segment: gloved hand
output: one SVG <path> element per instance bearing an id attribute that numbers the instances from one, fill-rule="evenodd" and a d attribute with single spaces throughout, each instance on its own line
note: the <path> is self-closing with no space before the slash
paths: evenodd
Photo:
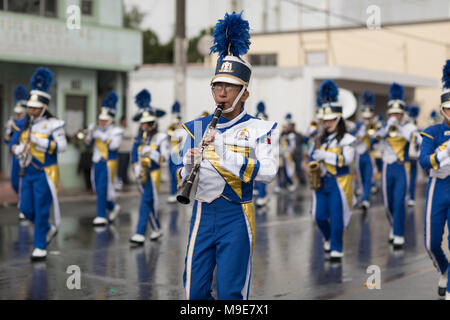
<path id="1" fill-rule="evenodd" d="M 398 121 L 396 117 L 393 116 L 389 118 L 387 122 L 387 127 L 389 127 L 393 125 L 397 125 L 398 123 Z"/>
<path id="2" fill-rule="evenodd" d="M 48 139 L 46 138 L 40 138 L 33 134 L 32 133 L 30 139 L 32 143 L 39 147 L 43 149 L 47 149 L 48 147 Z"/>
<path id="3" fill-rule="evenodd" d="M 183 163 L 186 171 L 189 173 L 192 169 L 194 165 L 200 163 L 202 160 L 202 156 L 201 149 L 199 148 L 193 148 L 188 150 L 188 152 L 184 155 L 183 159 Z"/>
<path id="4" fill-rule="evenodd" d="M 102 141 L 102 142 L 106 142 L 107 138 L 108 140 L 108 135 L 106 131 L 102 131 L 98 129 L 94 131 L 93 135 L 93 139 L 98 139 Z"/>
<path id="5" fill-rule="evenodd" d="M 137 179 L 139 179 L 140 175 L 140 171 L 141 167 L 140 164 L 135 164 L 133 168 L 135 177 Z"/>
<path id="6" fill-rule="evenodd" d="M 314 160 L 319 161 L 321 161 L 325 159 L 327 155 L 328 152 L 323 150 L 322 150 L 319 149 L 314 151 L 312 156 Z"/>
<path id="7" fill-rule="evenodd" d="M 21 155 L 23 151 L 25 146 L 23 145 L 25 144 L 21 143 L 20 144 L 15 146 L 13 150 L 13 151 L 16 156 L 20 156 Z"/>

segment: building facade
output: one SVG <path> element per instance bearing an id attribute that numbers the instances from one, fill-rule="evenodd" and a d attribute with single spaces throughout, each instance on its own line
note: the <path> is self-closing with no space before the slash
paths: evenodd
<path id="1" fill-rule="evenodd" d="M 110 90 L 115 90 L 119 97 L 116 121 L 126 112 L 128 72 L 135 70 L 142 64 L 142 32 L 123 28 L 123 0 L 13 0 L 0 0 L 0 123 L 4 123 L 12 116 L 13 102 L 13 89 L 20 84 L 29 87 L 30 78 L 38 66 L 45 66 L 54 73 L 54 81 L 51 91 L 52 99 L 48 109 L 58 117 L 66 121 L 66 134 L 70 136 L 80 129 L 95 121 L 102 100 Z M 59 157 L 62 187 L 67 189 L 83 187 L 84 183 L 82 177 L 77 174 L 79 152 L 74 145 L 70 144 L 68 150 Z M 0 170 L 3 176 L 8 176 L 9 156 L 6 145 L 0 148 Z"/>

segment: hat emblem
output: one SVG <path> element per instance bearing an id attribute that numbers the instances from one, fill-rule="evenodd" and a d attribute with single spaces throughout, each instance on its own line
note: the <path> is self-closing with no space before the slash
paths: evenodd
<path id="1" fill-rule="evenodd" d="M 33 95 L 30 97 L 30 101 L 34 102 L 38 102 L 39 100 L 38 101 L 38 96 L 37 95 Z"/>
<path id="2" fill-rule="evenodd" d="M 220 70 L 218 71 L 220 72 L 231 73 L 235 71 L 232 68 L 232 63 L 228 62 L 224 62 L 222 65 Z"/>

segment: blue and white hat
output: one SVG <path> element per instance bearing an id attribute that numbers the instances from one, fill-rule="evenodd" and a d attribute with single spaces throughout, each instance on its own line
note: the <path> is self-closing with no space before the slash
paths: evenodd
<path id="1" fill-rule="evenodd" d="M 107 94 L 107 95 L 103 101 L 101 109 L 99 116 L 99 120 L 110 120 L 110 121 L 114 120 L 116 113 L 116 106 L 118 101 L 118 97 L 116 93 L 112 91 Z"/>
<path id="2" fill-rule="evenodd" d="M 40 108 L 47 108 L 48 104 L 49 104 L 51 99 L 51 95 L 49 94 L 51 86 L 53 82 L 53 73 L 49 69 L 40 67 L 36 70 L 31 79 L 30 85 L 31 91 L 27 103 L 27 107 Z"/>
<path id="3" fill-rule="evenodd" d="M 450 60 L 447 60 L 446 63 L 443 68 L 443 73 L 442 80 L 443 86 L 441 96 L 441 109 L 446 108 L 450 108 Z"/>
<path id="4" fill-rule="evenodd" d="M 416 105 L 409 105 L 411 106 L 407 106 L 406 110 L 407 112 L 408 118 L 412 121 L 416 121 L 418 116 L 420 113 L 420 107 Z"/>
<path id="5" fill-rule="evenodd" d="M 319 94 L 322 104 L 323 116 L 323 120 L 333 120 L 342 117 L 343 110 L 342 106 L 338 101 L 338 94 L 339 92 L 338 87 L 334 81 L 330 80 L 325 80 L 321 85 L 319 90 Z"/>
<path id="6" fill-rule="evenodd" d="M 363 118 L 372 118 L 375 105 L 375 95 L 371 90 L 367 90 L 362 93 L 362 102 L 361 104 L 362 112 L 361 114 Z"/>
<path id="7" fill-rule="evenodd" d="M 223 20 L 219 20 L 214 29 L 213 34 L 213 45 L 210 50 L 210 53 L 217 53 L 219 56 L 214 75 L 211 81 L 211 85 L 218 82 L 228 83 L 242 86 L 241 90 L 234 102 L 232 108 L 222 111 L 225 113 L 232 112 L 243 94 L 248 87 L 252 71 L 252 67 L 247 61 L 243 60 L 241 56 L 246 54 L 249 50 L 250 42 L 249 25 L 248 21 L 242 18 L 242 12 L 238 14 L 234 12 L 231 14 L 226 13 Z"/>
<path id="8" fill-rule="evenodd" d="M 267 121 L 268 117 L 265 111 L 265 103 L 262 101 L 260 101 L 257 105 L 257 110 L 256 117 Z"/>
<path id="9" fill-rule="evenodd" d="M 178 123 L 181 119 L 181 106 L 179 102 L 177 101 L 176 100 L 172 106 L 171 112 L 172 114 L 172 122 L 174 123 Z"/>
<path id="10" fill-rule="evenodd" d="M 395 83 L 392 83 L 389 89 L 389 94 L 388 109 L 387 113 L 389 114 L 398 113 L 404 113 L 406 106 L 406 104 L 404 100 L 404 88 L 400 84 L 393 82 Z"/>
<path id="11" fill-rule="evenodd" d="M 14 112 L 17 113 L 22 113 L 26 112 L 28 95 L 27 90 L 23 85 L 18 85 L 14 91 L 14 99 L 15 103 Z"/>

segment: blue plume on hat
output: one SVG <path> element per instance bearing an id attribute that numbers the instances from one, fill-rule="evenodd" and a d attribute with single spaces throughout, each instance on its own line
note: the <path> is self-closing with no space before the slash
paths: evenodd
<path id="1" fill-rule="evenodd" d="M 404 88 L 400 84 L 393 82 L 395 83 L 392 83 L 389 89 L 389 100 L 404 100 Z"/>
<path id="2" fill-rule="evenodd" d="M 110 109 L 115 110 L 116 109 L 116 105 L 118 101 L 118 97 L 116 93 L 114 91 L 110 91 L 112 92 L 109 92 L 105 98 L 104 98 L 102 106 L 106 107 Z"/>
<path id="3" fill-rule="evenodd" d="M 36 70 L 31 79 L 30 86 L 31 90 L 37 90 L 49 93 L 51 85 L 52 85 L 53 81 L 53 74 L 50 70 L 46 68 L 41 67 Z"/>
<path id="4" fill-rule="evenodd" d="M 430 118 L 434 118 L 434 119 L 439 117 L 439 115 L 437 111 L 433 110 L 430 114 Z"/>
<path id="5" fill-rule="evenodd" d="M 338 88 L 335 82 L 331 80 L 325 80 L 321 85 L 319 91 L 319 96 L 322 102 L 322 103 L 331 102 L 337 102 L 338 94 Z"/>
<path id="6" fill-rule="evenodd" d="M 316 98 L 316 105 L 317 107 L 321 107 L 323 102 L 322 101 L 321 97 L 320 96 L 320 91 L 317 91 Z"/>
<path id="7" fill-rule="evenodd" d="M 234 12 L 231 14 L 226 13 L 224 19 L 218 21 L 213 32 L 213 45 L 210 49 L 210 53 L 218 53 L 220 62 L 225 56 L 232 54 L 231 55 L 238 57 L 247 53 L 250 45 L 250 35 L 249 31 L 250 29 L 248 21 L 242 18 L 242 12 L 238 14 Z"/>
<path id="8" fill-rule="evenodd" d="M 384 117 L 381 113 L 379 116 L 378 114 L 378 121 L 383 122 L 384 121 Z"/>
<path id="9" fill-rule="evenodd" d="M 407 111 L 409 117 L 412 118 L 417 118 L 420 112 L 420 107 L 418 106 L 409 106 L 408 110 Z"/>
<path id="10" fill-rule="evenodd" d="M 28 96 L 27 90 L 23 85 L 18 85 L 14 91 L 14 99 L 15 103 L 18 103 L 20 101 L 27 100 Z"/>
<path id="11" fill-rule="evenodd" d="M 181 109 L 180 103 L 178 101 L 174 101 L 176 102 L 172 105 L 172 113 L 180 113 Z"/>
<path id="12" fill-rule="evenodd" d="M 443 68 L 443 74 L 442 79 L 444 89 L 445 88 L 450 89 L 450 60 L 447 60 L 446 63 Z"/>
<path id="13" fill-rule="evenodd" d="M 145 109 L 150 108 L 151 95 L 149 91 L 146 89 L 142 89 L 135 97 L 135 102 L 137 106 L 141 109 Z"/>
<path id="14" fill-rule="evenodd" d="M 375 95 L 372 91 L 368 90 L 367 90 L 362 93 L 362 103 L 363 105 L 371 107 L 371 108 L 374 107 L 375 103 Z"/>
<path id="15" fill-rule="evenodd" d="M 257 111 L 258 115 L 259 113 L 264 114 L 265 112 L 265 106 L 264 102 L 260 101 L 257 105 Z"/>

